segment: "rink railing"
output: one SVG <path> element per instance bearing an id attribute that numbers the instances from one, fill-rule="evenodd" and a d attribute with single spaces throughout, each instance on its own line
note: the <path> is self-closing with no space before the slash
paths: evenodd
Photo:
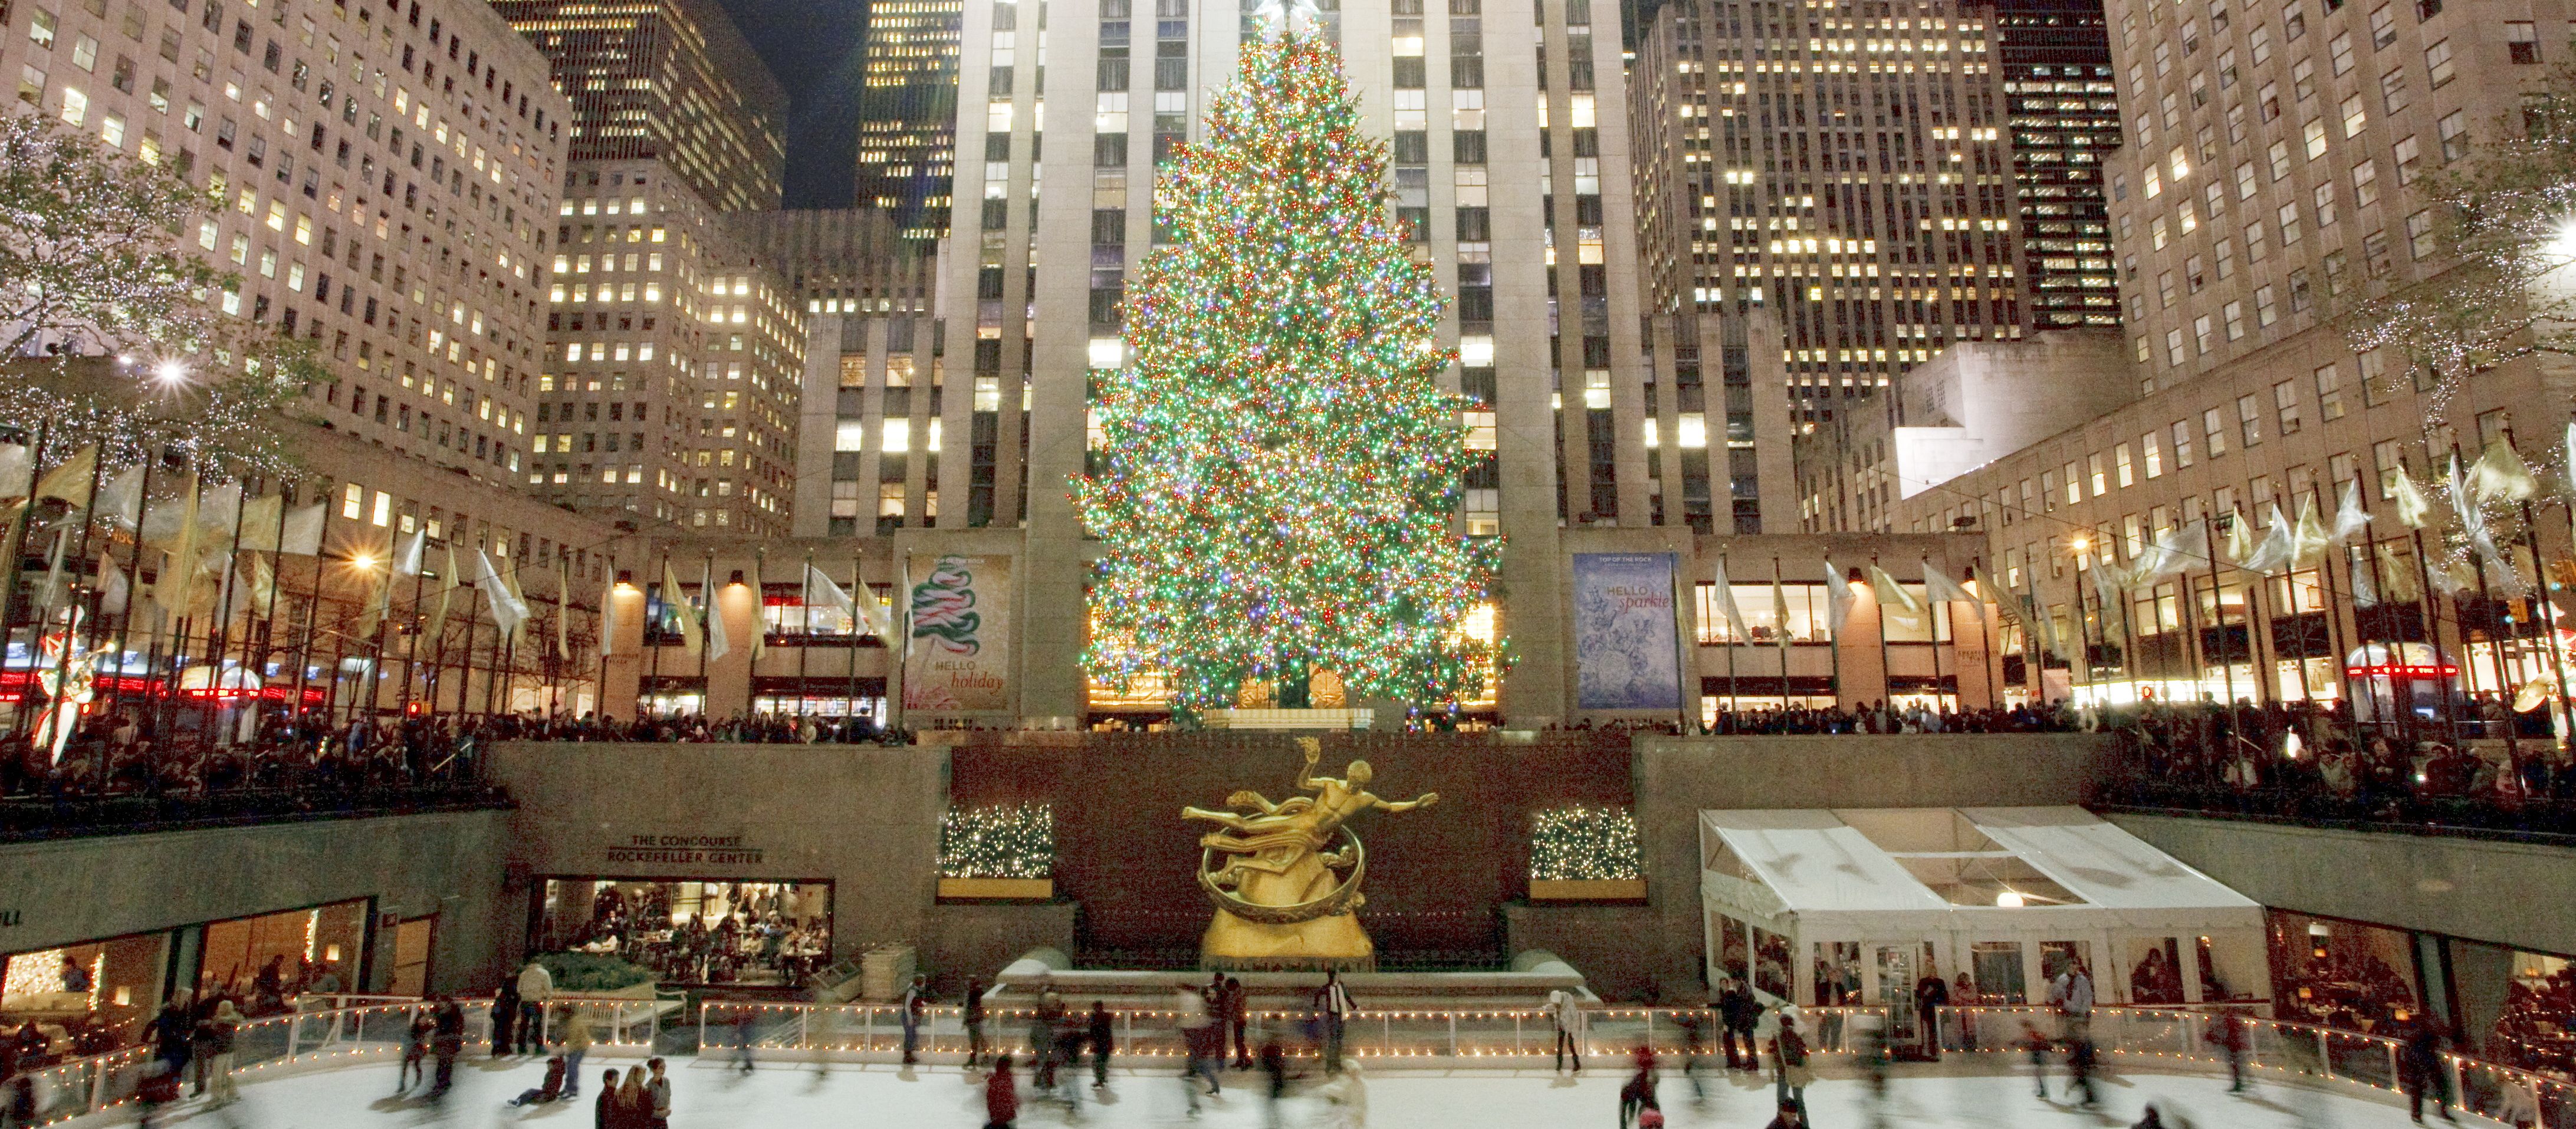
<path id="1" fill-rule="evenodd" d="M 558 997 L 545 1008 L 548 1041 L 558 1041 L 575 1014 L 590 1025 L 596 1054 L 630 1057 L 677 1039 L 659 1053 L 738 1054 L 804 1060 L 891 1061 L 904 1052 L 903 1010 L 896 1005 L 708 1001 L 688 1010 L 677 1001 Z M 1343 1051 L 1382 1068 L 1451 1068 L 1481 1059 L 1497 1067 L 1546 1063 L 1553 1057 L 1557 1030 L 1546 1011 L 1535 1008 L 1409 1008 L 1354 1011 L 1343 1024 Z M 236 1034 L 234 1070 L 239 1077 L 296 1066 L 331 1068 L 401 1060 L 414 1023 L 436 1005 L 387 997 L 307 997 L 301 1011 L 247 1021 Z M 2398 1091 L 2404 1077 L 2399 1040 L 2312 1025 L 2243 1017 L 2248 1073 Z M 2095 1046 L 2118 1063 L 2206 1074 L 2225 1073 L 2225 1053 L 2214 1039 L 2216 1013 L 2182 1008 L 2098 1008 L 2087 1026 Z M 1704 1066 L 1718 1066 L 1720 1027 L 1713 1010 L 1597 1006 L 1584 1009 L 1575 1034 L 1584 1054 L 1614 1061 L 1645 1045 L 1671 1061 L 1698 1052 Z M 2576 1090 L 2566 1080 L 2446 1052 L 2443 1079 L 2464 1109 L 2506 1122 L 2576 1129 Z M 147 1045 L 30 1071 L 36 1125 L 130 1103 L 156 1061 Z M 2053 1040 L 2068 1034 L 2065 1020 L 2046 1007 L 1941 1008 L 1938 1021 L 1945 1053 L 1985 1057 L 2001 1070 L 2018 1069 L 2026 1050 L 2024 1024 Z M 1886 1008 L 1801 1008 L 1801 1027 L 1816 1054 L 1845 1060 L 1873 1052 L 1894 1017 Z M 1178 1060 L 1185 1045 L 1175 1009 L 1115 1007 L 1113 1061 Z M 925 1062 L 962 1062 L 969 1045 L 960 1007 L 929 1007 L 916 1031 L 916 1052 Z M 1312 1011 L 1253 1011 L 1252 1044 L 1277 1034 L 1310 1058 L 1323 1034 Z M 989 1005 L 983 1027 L 989 1051 L 1026 1055 L 1035 1008 Z M 490 1054 L 490 1000 L 464 1000 L 464 1056 Z M 1768 1017 L 1758 1035 L 1767 1041 L 1774 1024 Z"/>
<path id="2" fill-rule="evenodd" d="M 397 997 L 319 996 L 298 999 L 299 1011 L 247 1020 L 236 1030 L 233 1070 L 236 1079 L 253 1080 L 265 1072 L 296 1066 L 327 1068 L 402 1059 L 415 1020 L 428 1016 L 434 1003 Z M 149 1043 L 98 1056 L 75 1059 L 27 1072 L 36 1126 L 133 1103 L 143 1080 L 162 1066 Z M 559 1039 L 568 1016 L 577 1012 L 591 1022 L 597 1054 L 638 1053 L 650 1047 L 662 1030 L 661 1016 L 679 1005 L 661 1001 L 602 998 L 559 999 L 549 1005 L 548 1033 Z M 464 1055 L 489 1054 L 491 1011 L 489 1000 L 459 1000 L 464 1016 Z M 193 1061 L 182 1073 L 183 1093 L 194 1092 L 197 1066 Z M 435 1052 L 424 1057 L 424 1071 L 435 1071 Z"/>
<path id="3" fill-rule="evenodd" d="M 1545 1010 L 1534 1008 L 1409 1008 L 1355 1011 L 1343 1024 L 1343 1049 L 1382 1068 L 1451 1067 L 1479 1059 L 1501 1067 L 1550 1061 L 1557 1031 Z M 701 1054 L 737 1053 L 746 1040 L 753 1055 L 891 1062 L 903 1052 L 902 1008 L 897 1005 L 711 1002 L 694 1012 Z M 2399 1091 L 2403 1077 L 2400 1040 L 2307 1024 L 2242 1017 L 2248 1073 Z M 2217 1012 L 2187 1008 L 2097 1008 L 2087 1028 L 2097 1050 L 2133 1065 L 2223 1075 L 2226 1054 L 2213 1038 Z M 2576 1129 L 2576 1091 L 2567 1080 L 2457 1054 L 2442 1055 L 2450 1091 L 2462 1107 L 2513 1124 L 2513 1114 L 2547 1129 Z M 1701 1056 L 1715 1061 L 1721 1053 L 1720 1027 L 1714 1010 L 1597 1006 L 1584 1009 L 1576 1036 L 1586 1055 L 1624 1057 L 1642 1044 L 1667 1057 L 1688 1055 L 1695 1034 Z M 2025 1022 L 2053 1041 L 2066 1035 L 2065 1020 L 2044 1007 L 1941 1008 L 1938 1019 L 1944 1052 L 1994 1057 L 1997 1067 L 2014 1070 L 2022 1060 Z M 1874 1036 L 1894 1018 L 1886 1008 L 1799 1008 L 1812 1050 L 1827 1056 L 1852 1057 L 1871 1051 Z M 1114 1059 L 1179 1059 L 1185 1047 L 1177 1010 L 1112 1006 Z M 915 1052 L 924 1062 L 961 1063 L 969 1046 L 961 1008 L 945 1005 L 928 1008 L 917 1028 Z M 1315 1056 L 1322 1033 L 1312 1011 L 1252 1011 L 1252 1044 L 1276 1033 L 1304 1056 Z M 988 1052 L 1028 1054 L 1035 1008 L 989 1005 L 983 1027 Z M 1759 1034 L 1766 1044 L 1774 1025 L 1767 1017 Z"/>

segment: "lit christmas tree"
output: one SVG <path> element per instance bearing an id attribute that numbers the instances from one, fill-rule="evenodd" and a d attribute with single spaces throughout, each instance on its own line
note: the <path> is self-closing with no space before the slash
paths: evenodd
<path id="1" fill-rule="evenodd" d="M 1384 144 L 1364 137 L 1336 52 L 1318 39 L 1291 34 L 1245 44 L 1240 75 L 1209 109 L 1206 142 L 1178 150 L 1157 193 L 1159 239 L 1126 303 L 1130 366 L 1095 376 L 1103 448 L 1074 492 L 1084 518 L 1107 546 L 1094 593 L 1099 633 L 1086 660 L 1097 677 L 1119 683 L 1151 671 L 1167 675 L 1177 711 L 1232 706 L 1244 681 L 1277 680 L 1283 705 L 1301 705 L 1308 671 L 1333 671 L 1353 698 L 1389 697 L 1420 705 L 1467 699 L 1479 690 L 1501 644 L 1462 631 L 1472 609 L 1486 597 L 1500 545 L 1451 531 L 1466 457 L 1457 415 L 1464 402 L 1434 384 L 1453 357 L 1436 339 L 1442 305 L 1430 267 L 1413 261 L 1389 219 Z"/>

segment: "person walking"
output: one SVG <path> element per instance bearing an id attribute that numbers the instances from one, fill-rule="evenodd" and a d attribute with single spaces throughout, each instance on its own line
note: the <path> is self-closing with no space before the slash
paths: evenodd
<path id="1" fill-rule="evenodd" d="M 1346 989 L 1339 980 L 1337 970 L 1328 970 L 1326 980 L 1318 992 L 1316 1009 L 1324 1023 L 1324 1057 L 1328 1072 L 1336 1072 L 1341 1069 L 1345 1027 L 1348 1018 L 1355 1009 Z"/>
<path id="2" fill-rule="evenodd" d="M 595 1129 L 628 1129 L 622 1123 L 620 1115 L 620 1072 L 613 1068 L 605 1071 L 601 1085 L 601 1091 L 594 1104 Z M 566 1098 L 574 1096 L 573 1091 L 567 1090 Z"/>
<path id="3" fill-rule="evenodd" d="M 733 1036 L 736 1048 L 737 1064 L 740 1072 L 747 1075 L 755 1070 L 753 1050 L 753 1011 L 748 1005 L 735 1009 L 732 1020 Z"/>
<path id="4" fill-rule="evenodd" d="M 1555 1033 L 1554 1042 L 1555 1071 L 1566 1071 L 1567 1059 L 1571 1056 L 1573 1072 L 1578 1073 L 1582 1070 L 1581 1046 L 1578 1034 L 1582 1022 L 1579 1004 L 1572 994 L 1562 989 L 1554 989 L 1549 993 L 1547 1008 L 1550 1021 Z"/>
<path id="5" fill-rule="evenodd" d="M 908 1066 L 917 1064 L 920 1027 L 927 1011 L 929 996 L 925 975 L 916 973 L 901 1000 L 902 1064 Z"/>
<path id="6" fill-rule="evenodd" d="M 523 1002 L 518 992 L 516 977 L 503 977 L 494 999 L 490 1013 L 490 1056 L 496 1059 L 510 1056 L 517 1050 L 515 1032 Z"/>
<path id="7" fill-rule="evenodd" d="M 1019 1106 L 1019 1100 L 1014 1077 L 1012 1056 L 1005 1054 L 996 1059 L 985 1081 L 986 1129 L 1013 1129 Z"/>
<path id="8" fill-rule="evenodd" d="M 188 1008 L 189 995 L 183 988 L 167 1001 L 154 1018 L 151 1029 L 157 1058 L 167 1073 L 175 1077 L 184 1071 L 190 1058 L 194 1023 Z"/>
<path id="9" fill-rule="evenodd" d="M 1920 1050 L 1927 1061 L 1939 1061 L 1943 1049 L 1940 1034 L 1940 1011 L 1950 1003 L 1950 988 L 1934 966 L 1927 965 L 1924 976 L 1914 985 L 1913 997 L 1918 1026 L 1917 1030 Z"/>
<path id="10" fill-rule="evenodd" d="M 1259 1065 L 1267 1081 L 1266 1123 L 1270 1129 L 1280 1129 L 1281 1122 L 1280 1106 L 1286 1094 L 1289 1075 L 1286 1055 L 1276 1036 L 1265 1038 L 1259 1052 Z"/>
<path id="11" fill-rule="evenodd" d="M 2051 1041 L 2029 1022 L 2023 1021 L 2023 1034 L 2019 1041 L 2026 1054 L 2028 1063 L 2031 1068 L 2036 1094 L 2039 1099 L 2048 1100 L 2050 1096 L 2046 1085 L 2047 1057 L 2052 1047 Z"/>
<path id="12" fill-rule="evenodd" d="M 1773 1052 L 1778 1072 L 1777 1093 L 1784 1106 L 1793 1103 L 1802 1120 L 1806 1112 L 1803 1099 L 1804 1089 L 1814 1081 L 1815 1074 L 1809 1064 L 1809 1050 L 1793 1016 L 1782 1014 L 1773 1041 Z"/>
<path id="13" fill-rule="evenodd" d="M 1194 1112 L 1198 1107 L 1198 1095 L 1192 1079 L 1204 1078 L 1208 1085 L 1208 1096 L 1215 1096 L 1222 1091 L 1215 1060 L 1222 1054 L 1221 1043 L 1224 1034 L 1208 1011 L 1206 996 L 1185 984 L 1176 988 L 1174 996 L 1177 1024 L 1185 1043 L 1186 1063 L 1182 1079 L 1190 1097 L 1190 1107 Z"/>
<path id="14" fill-rule="evenodd" d="M 2248 1085 L 2245 1073 L 2245 1058 L 2249 1040 L 2247 1026 L 2242 1015 L 2233 1008 L 2220 1010 L 2210 1021 L 2210 1028 L 2204 1036 L 2206 1041 L 2220 1048 L 2226 1060 L 2231 1082 L 2229 1093 L 2243 1093 Z"/>
<path id="15" fill-rule="evenodd" d="M 1729 1070 L 1759 1071 L 1759 1054 L 1754 1036 L 1762 1009 L 1749 990 L 1739 981 L 1729 978 L 1724 983 L 1717 1002 L 1722 1028 L 1723 1045 Z"/>
<path id="16" fill-rule="evenodd" d="M 431 1091 L 432 1098 L 441 1098 L 453 1088 L 455 1064 L 461 1052 L 464 1039 L 464 1018 L 461 1006 L 457 1001 L 441 996 L 435 1010 L 432 1052 L 436 1065 Z"/>
<path id="17" fill-rule="evenodd" d="M 1088 1041 L 1092 1057 L 1094 1089 L 1105 1089 L 1108 1080 L 1110 1056 L 1112 1052 L 1113 1020 L 1103 1001 L 1094 999 L 1088 1021 Z"/>
<path id="18" fill-rule="evenodd" d="M 562 1052 L 567 1062 L 567 1098 L 578 1096 L 578 1081 L 584 1057 L 593 1044 L 590 1024 L 581 1016 L 577 1006 L 567 1006 L 564 1010 L 564 1018 L 561 1022 L 562 1035 L 561 1040 Z"/>
<path id="19" fill-rule="evenodd" d="M 1224 980 L 1221 1013 L 1232 1036 L 1236 1069 L 1251 1069 L 1254 1064 L 1248 1040 L 1248 991 L 1238 978 L 1228 975 Z"/>
<path id="20" fill-rule="evenodd" d="M 520 1015 L 515 1033 L 517 1050 L 521 1055 L 542 1052 L 547 1044 L 545 1025 L 548 1007 L 554 993 L 553 974 L 541 963 L 532 959 L 523 966 L 516 979 L 517 995 L 520 1001 Z M 578 1069 L 569 1077 L 577 1083 Z"/>
<path id="21" fill-rule="evenodd" d="M 2078 1098 L 2078 1107 L 2089 1110 L 2096 1108 L 2099 1103 L 2092 1078 L 2097 1062 L 2097 1051 L 2087 1033 L 2077 1033 L 2067 1040 L 2066 1059 L 2069 1076 L 2069 1096 Z"/>
<path id="22" fill-rule="evenodd" d="M 1650 1047 L 1642 1045 L 1637 1048 L 1635 1056 L 1635 1071 L 1621 1088 L 1618 1129 L 1630 1129 L 1638 1113 L 1655 1104 L 1656 1073 L 1654 1056 Z"/>
<path id="23" fill-rule="evenodd" d="M 2417 1124 L 2423 1123 L 2424 1104 L 2429 1095 L 2437 1111 L 2445 1121 L 2457 1121 L 2449 1109 L 2452 1096 L 2448 1073 L 2442 1060 L 2440 1031 L 2428 1016 L 2417 1015 L 2400 1051 L 2400 1083 L 2409 1100 L 2410 1119 Z"/>
<path id="24" fill-rule="evenodd" d="M 663 1058 L 655 1057 L 648 1060 L 647 1065 L 651 1073 L 645 1088 L 648 1100 L 646 1129 L 668 1129 L 672 1105 L 671 1085 L 666 1072 L 666 1064 Z"/>
<path id="25" fill-rule="evenodd" d="M 213 1017 L 218 1005 L 228 1001 L 219 993 L 211 992 L 197 998 L 193 1012 L 193 1021 L 191 1033 L 191 1096 L 202 1096 L 206 1093 L 212 1054 L 212 1029 Z"/>
<path id="26" fill-rule="evenodd" d="M 987 1052 L 983 1027 L 986 1012 L 984 1000 L 986 989 L 981 977 L 971 977 L 962 1000 L 961 1013 L 969 1044 L 969 1054 L 966 1065 L 971 1070 L 981 1065 Z"/>
<path id="27" fill-rule="evenodd" d="M 617 1105 L 622 1129 L 646 1129 L 651 1115 L 651 1099 L 645 1084 L 647 1069 L 641 1065 L 629 1068 L 622 1084 L 619 1088 Z"/>
<path id="28" fill-rule="evenodd" d="M 232 1075 L 238 1031 L 245 1019 L 230 999 L 220 1001 L 211 1019 L 208 1046 L 212 1054 L 208 1066 L 214 1104 L 225 1105 L 238 1100 L 239 1094 Z"/>
<path id="29" fill-rule="evenodd" d="M 406 1040 L 398 1076 L 397 1096 L 406 1092 L 414 1083 L 427 1081 L 427 1057 L 435 1029 L 430 1008 L 422 1007 L 415 1010 L 406 1033 Z"/>

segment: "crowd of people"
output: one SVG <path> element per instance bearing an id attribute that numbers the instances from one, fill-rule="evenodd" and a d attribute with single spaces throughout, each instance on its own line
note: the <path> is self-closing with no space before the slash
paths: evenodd
<path id="1" fill-rule="evenodd" d="M 715 882 L 697 884 L 696 911 L 673 912 L 671 883 L 601 883 L 592 897 L 587 920 L 568 925 L 556 939 L 575 951 L 613 955 L 653 970 L 664 982 L 799 985 L 826 961 L 829 951 L 829 918 L 821 907 L 802 898 L 794 887 L 775 883 Z"/>
<path id="2" fill-rule="evenodd" d="M 2448 740 L 2452 733 L 2353 723 L 2342 711 L 2304 703 L 2240 704 L 2236 707 L 2153 705 L 2104 719 L 2127 738 L 2119 774 L 2103 799 L 2129 805 L 2228 811 L 2320 821 L 2440 824 L 2576 836 L 2576 756 L 2546 741 Z"/>

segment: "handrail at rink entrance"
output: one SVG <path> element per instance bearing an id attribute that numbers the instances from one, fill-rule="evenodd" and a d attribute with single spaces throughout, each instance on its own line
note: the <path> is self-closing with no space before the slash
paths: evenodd
<path id="1" fill-rule="evenodd" d="M 295 1066 L 327 1068 L 400 1057 L 414 1021 L 429 1014 L 436 1002 L 410 998 L 374 996 L 299 997 L 296 1011 L 247 1020 L 236 1030 L 234 1076 L 253 1080 L 262 1073 Z M 26 1072 L 34 1087 L 32 1124 L 45 1125 L 131 1103 L 141 1082 L 157 1064 L 149 1043 L 101 1055 L 75 1059 Z M 568 1016 L 578 1014 L 593 1024 L 596 1054 L 647 1053 L 663 1030 L 662 1016 L 679 1008 L 666 1001 L 559 996 L 548 1004 L 548 1036 L 559 1039 Z M 488 1048 L 491 1029 L 491 1000 L 461 999 L 466 1049 Z M 345 1006 L 328 1006 L 350 1000 L 367 1001 Z"/>

